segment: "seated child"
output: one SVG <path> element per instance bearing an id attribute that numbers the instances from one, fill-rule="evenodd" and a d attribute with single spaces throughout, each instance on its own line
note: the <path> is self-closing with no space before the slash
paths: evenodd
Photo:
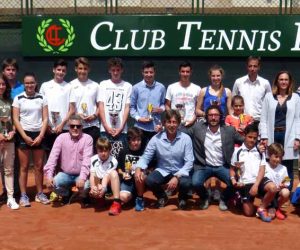
<path id="1" fill-rule="evenodd" d="M 90 195 L 95 198 L 100 198 L 104 197 L 104 196 L 107 191 L 107 187 L 110 186 L 113 194 L 114 200 L 109 210 L 109 215 L 117 215 L 121 212 L 120 191 L 120 183 L 118 174 L 116 170 L 117 166 L 117 160 L 112 156 L 110 154 L 112 146 L 108 139 L 104 138 L 98 138 L 96 145 L 97 154 L 91 158 L 90 179 L 90 187 L 91 185 Z"/>
<path id="2" fill-rule="evenodd" d="M 277 207 L 275 215 L 278 219 L 282 220 L 286 218 L 286 216 L 282 213 L 281 209 L 280 209 L 283 204 L 289 200 L 290 192 L 288 188 L 290 184 L 290 180 L 288 176 L 287 168 L 284 166 L 280 164 L 282 160 L 282 158 L 284 154 L 284 149 L 282 145 L 278 143 L 274 143 L 268 146 L 268 151 L 269 161 L 266 166 L 266 172 L 265 176 L 270 180 L 276 185 L 277 192 L 276 196 L 277 200 Z"/>
<path id="3" fill-rule="evenodd" d="M 251 216 L 255 213 L 254 199 L 258 194 L 263 196 L 262 202 L 257 210 L 257 214 L 263 221 L 268 222 L 272 221 L 267 212 L 267 207 L 274 198 L 276 193 L 276 185 L 264 176 L 266 163 L 264 154 L 260 153 L 256 145 L 258 136 L 258 129 L 256 124 L 250 124 L 245 129 L 245 140 L 241 147 L 235 149 L 231 161 L 230 176 L 232 183 L 235 188 L 240 189 L 243 205 L 243 211 L 246 216 Z M 236 176 L 238 172 L 239 176 Z"/>
<path id="4" fill-rule="evenodd" d="M 244 135 L 244 129 L 245 129 L 247 125 L 251 124 L 253 122 L 253 118 L 250 115 L 244 114 L 244 100 L 242 96 L 237 95 L 232 98 L 231 106 L 232 104 L 233 114 L 227 115 L 225 119 L 225 124 L 228 126 L 232 126 L 242 135 Z"/>
<path id="5" fill-rule="evenodd" d="M 128 145 L 125 146 L 120 152 L 118 156 L 118 172 L 120 176 L 121 188 L 120 194 L 120 198 L 123 203 L 127 203 L 132 199 L 133 195 L 137 194 L 135 202 L 136 203 L 135 208 L 136 211 L 140 211 L 144 210 L 144 200 L 143 202 L 144 184 L 142 183 L 135 183 L 134 176 L 134 170 L 139 159 L 142 155 L 144 150 L 142 146 L 142 142 L 143 134 L 141 129 L 133 127 L 128 129 L 127 136 Z"/>

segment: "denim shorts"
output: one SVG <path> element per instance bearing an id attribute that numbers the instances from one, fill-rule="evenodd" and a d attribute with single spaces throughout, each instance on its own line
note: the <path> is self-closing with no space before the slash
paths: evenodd
<path id="1" fill-rule="evenodd" d="M 135 194 L 135 184 L 134 180 L 126 181 L 122 180 L 120 186 L 121 193 L 122 192 L 129 192 L 127 193 Z"/>

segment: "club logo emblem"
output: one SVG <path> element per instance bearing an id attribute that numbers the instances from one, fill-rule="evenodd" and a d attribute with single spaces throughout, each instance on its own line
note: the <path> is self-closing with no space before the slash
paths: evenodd
<path id="1" fill-rule="evenodd" d="M 59 19 L 59 24 L 53 23 L 53 19 L 47 19 L 42 21 L 40 25 L 38 26 L 37 31 L 36 37 L 38 41 L 38 43 L 44 51 L 49 53 L 56 54 L 60 54 L 68 51 L 73 44 L 73 42 L 76 36 L 75 35 L 74 28 L 71 24 L 69 20 L 65 19 Z"/>

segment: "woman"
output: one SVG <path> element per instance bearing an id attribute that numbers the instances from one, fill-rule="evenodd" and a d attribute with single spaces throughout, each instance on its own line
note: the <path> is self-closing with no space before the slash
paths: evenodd
<path id="1" fill-rule="evenodd" d="M 4 172 L 4 178 L 5 186 L 7 193 L 7 206 L 13 210 L 19 209 L 19 205 L 18 205 L 13 197 L 14 193 L 14 165 L 15 151 L 14 138 L 15 132 L 12 126 L 11 111 L 11 102 L 10 95 L 11 89 L 5 77 L 1 73 L 0 76 L 0 135 L 0 161 L 3 162 L 3 166 L 1 163 L 1 173 Z"/>
<path id="2" fill-rule="evenodd" d="M 223 118 L 225 118 L 227 114 L 229 114 L 231 110 L 231 93 L 230 89 L 224 87 L 222 83 L 222 80 L 224 76 L 224 72 L 223 68 L 217 65 L 214 66 L 210 68 L 208 73 L 211 83 L 211 85 L 207 87 L 202 88 L 200 92 L 200 94 L 197 101 L 196 112 L 197 116 L 204 117 L 206 109 L 213 104 L 216 104 L 220 106 L 223 114 Z"/>
<path id="3" fill-rule="evenodd" d="M 49 204 L 49 201 L 46 196 L 42 191 L 43 181 L 43 168 L 44 148 L 45 148 L 43 140 L 47 127 L 48 117 L 47 119 L 48 111 L 46 101 L 44 97 L 36 92 L 37 84 L 35 75 L 32 73 L 26 73 L 24 77 L 24 83 L 25 91 L 14 98 L 13 105 L 13 118 L 14 124 L 18 133 L 17 135 L 16 142 L 20 164 L 20 174 L 19 181 L 21 193 L 20 205 L 24 207 L 30 207 L 30 202 L 26 192 L 27 181 L 30 153 L 32 150 L 34 168 L 35 170 L 35 178 L 37 191 L 37 195 L 35 197 L 35 201 L 44 204 Z"/>
<path id="4" fill-rule="evenodd" d="M 300 135 L 300 120 L 299 116 L 300 112 L 300 99 L 297 94 L 293 93 L 294 83 L 294 79 L 288 71 L 280 71 L 276 76 L 272 88 L 272 93 L 266 94 L 263 105 L 260 123 L 261 137 L 262 140 L 265 145 L 269 145 L 275 142 L 283 144 L 285 153 L 281 164 L 287 167 L 289 177 L 291 180 L 289 188 L 291 190 L 293 186 L 293 159 L 298 159 L 298 151 Z"/>

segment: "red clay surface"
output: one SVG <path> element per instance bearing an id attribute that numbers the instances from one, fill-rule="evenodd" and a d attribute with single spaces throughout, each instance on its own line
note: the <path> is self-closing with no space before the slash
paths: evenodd
<path id="1" fill-rule="evenodd" d="M 124 210 L 119 216 L 108 216 L 109 200 L 104 207 L 97 204 L 89 208 L 82 209 L 78 201 L 62 207 L 54 207 L 50 205 L 44 205 L 31 201 L 32 208 L 22 208 L 17 211 L 12 211 L 4 205 L 0 208 L 0 249 L 123 249 L 238 249 L 299 249 L 300 239 L 299 235 L 300 225 L 300 207 L 296 208 L 290 206 L 284 209 L 289 217 L 284 221 L 275 220 L 270 223 L 265 223 L 254 217 L 248 218 L 237 212 L 228 211 L 224 212 L 219 211 L 217 204 L 212 204 L 206 212 L 198 210 L 198 199 L 196 199 L 196 205 L 192 199 L 189 204 L 191 209 L 187 211 L 176 210 L 177 197 L 171 198 L 169 205 L 162 209 L 156 209 L 148 206 L 155 201 L 151 193 L 146 192 L 147 209 L 142 212 L 135 212 L 132 208 Z M 35 192 L 32 173 L 30 174 L 29 189 L 30 196 L 33 201 Z"/>

